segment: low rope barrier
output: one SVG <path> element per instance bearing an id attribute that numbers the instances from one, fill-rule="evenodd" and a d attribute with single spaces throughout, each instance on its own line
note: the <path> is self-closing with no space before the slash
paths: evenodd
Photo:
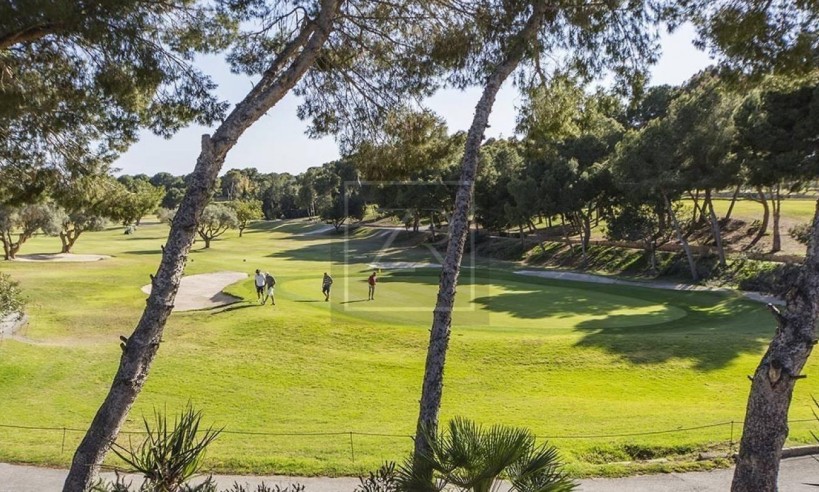
<path id="1" fill-rule="evenodd" d="M 706 429 L 731 426 L 729 444 L 734 446 L 734 430 L 736 426 L 742 426 L 745 422 L 741 420 L 734 420 L 688 427 L 681 427 L 659 430 L 621 433 L 536 435 L 535 438 L 541 440 L 575 440 L 621 438 L 648 436 L 689 432 Z M 350 458 L 355 463 L 355 449 L 354 436 L 389 438 L 414 439 L 414 435 L 361 431 L 330 431 L 308 432 L 280 432 L 224 429 L 220 433 L 230 435 L 264 436 L 273 437 L 312 437 L 349 436 Z M 37 426 L 13 424 L 0 424 L 0 429 L 10 429 L 30 431 L 45 431 L 58 432 L 62 434 L 61 445 L 61 454 L 65 452 L 66 434 L 70 432 L 75 433 L 85 433 L 86 429 L 63 426 Z M 788 424 L 812 422 L 819 423 L 819 418 L 789 419 Z M 119 435 L 146 435 L 148 431 L 122 430 Z"/>
<path id="2" fill-rule="evenodd" d="M 688 427 L 678 427 L 670 429 L 624 433 L 590 434 L 573 434 L 535 435 L 539 439 L 585 439 L 600 438 L 633 437 L 677 433 L 733 425 L 744 425 L 744 420 L 734 420 Z M 385 433 L 362 431 L 330 431 L 308 432 L 279 432 L 223 429 L 220 434 L 271 436 L 271 437 L 298 437 L 345 436 L 349 435 L 371 437 L 406 438 L 413 439 L 414 435 Z M 64 426 L 37 426 L 10 424 L 0 424 L 0 428 L 27 430 L 70 432 L 80 432 L 85 433 L 86 429 L 75 428 Z M 810 422 L 815 422 L 819 423 L 819 419 L 812 418 L 788 420 L 788 424 Z M 118 434 L 135 435 L 145 435 L 148 431 L 121 430 Z"/>

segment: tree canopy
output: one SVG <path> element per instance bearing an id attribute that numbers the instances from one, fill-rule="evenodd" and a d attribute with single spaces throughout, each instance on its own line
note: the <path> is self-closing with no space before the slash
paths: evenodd
<path id="1" fill-rule="evenodd" d="M 6 2 L 0 5 L 0 167 L 16 167 L 18 179 L 27 178 L 30 191 L 37 191 L 37 185 L 58 171 L 92 173 L 109 163 L 136 139 L 142 127 L 167 137 L 192 120 L 207 126 L 223 116 L 226 105 L 212 96 L 213 82 L 192 63 L 195 54 L 225 48 L 237 26 L 237 19 L 229 14 L 230 2 L 123 0 L 96 2 L 65 0 L 38 0 L 22 2 Z"/>

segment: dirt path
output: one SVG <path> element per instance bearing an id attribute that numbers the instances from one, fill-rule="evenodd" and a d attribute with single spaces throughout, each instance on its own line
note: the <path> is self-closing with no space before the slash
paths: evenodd
<path id="1" fill-rule="evenodd" d="M 552 270 L 517 270 L 516 274 L 559 280 L 604 284 L 623 285 L 667 290 L 686 291 L 723 292 L 736 292 L 748 299 L 759 302 L 783 305 L 784 301 L 774 296 L 757 292 L 739 291 L 733 289 L 702 286 L 688 284 L 657 281 L 634 281 L 617 278 L 591 274 Z"/>
<path id="2" fill-rule="evenodd" d="M 247 273 L 228 271 L 211 273 L 186 276 L 182 278 L 174 305 L 174 311 L 187 311 L 212 308 L 234 303 L 241 299 L 222 292 L 224 288 L 248 277 Z M 148 284 L 141 288 L 142 292 L 150 294 L 152 285 Z"/>

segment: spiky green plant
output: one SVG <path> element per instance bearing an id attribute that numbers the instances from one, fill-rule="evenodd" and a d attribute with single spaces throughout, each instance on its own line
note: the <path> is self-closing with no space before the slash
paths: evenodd
<path id="1" fill-rule="evenodd" d="M 563 474 L 557 451 L 554 447 L 544 443 L 537 446 L 534 435 L 527 429 L 500 425 L 485 428 L 468 419 L 456 417 L 449 422 L 446 429 L 437 435 L 426 434 L 431 446 L 430 452 L 414 458 L 424 460 L 434 473 L 434 481 L 414 475 L 412 461 L 406 462 L 399 471 L 399 489 L 416 492 L 441 491 L 448 487 L 471 492 L 490 492 L 504 489 L 516 492 L 561 492 L 574 490 L 575 484 Z"/>
<path id="2" fill-rule="evenodd" d="M 189 404 L 170 425 L 165 414 L 155 410 L 153 424 L 143 418 L 147 436 L 140 444 L 131 450 L 115 443 L 112 447 L 113 452 L 130 467 L 131 471 L 142 474 L 149 489 L 154 492 L 176 492 L 182 489 L 186 482 L 198 472 L 201 467 L 207 446 L 219 435 L 221 429 L 216 430 L 211 427 L 203 431 L 201 437 L 198 436 L 202 416 L 200 411 L 195 411 Z"/>

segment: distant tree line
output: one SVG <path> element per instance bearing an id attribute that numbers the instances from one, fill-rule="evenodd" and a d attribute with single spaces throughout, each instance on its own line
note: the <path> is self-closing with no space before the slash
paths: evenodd
<path id="1" fill-rule="evenodd" d="M 752 245 L 771 232 L 773 252 L 781 249 L 781 199 L 806 187 L 819 173 L 815 141 L 819 125 L 819 75 L 812 74 L 800 79 L 769 79 L 747 92 L 740 81 L 723 81 L 714 70 L 705 70 L 680 87 L 656 86 L 630 101 L 601 90 L 593 92 L 563 76 L 528 91 L 518 117 L 518 137 L 486 140 L 482 145 L 475 189 L 474 226 L 496 233 L 517 233 L 522 239 L 530 234 L 576 237 L 583 255 L 587 254 L 592 229 L 603 220 L 608 239 L 643 244 L 651 265 L 655 265 L 656 249 L 665 242 L 676 241 L 687 255 L 693 279 L 698 276 L 687 237 L 699 226 L 708 226 L 721 264 L 726 264 L 721 229 L 739 195 L 757 200 L 764 209 Z M 449 134 L 443 120 L 432 113 L 403 110 L 389 116 L 381 139 L 361 142 L 348 157 L 311 168 L 299 174 L 259 172 L 256 168 L 231 169 L 217 180 L 212 200 L 231 204 L 227 209 L 213 209 L 206 216 L 223 218 L 198 230 L 206 245 L 226 227 L 244 230 L 250 220 L 299 218 L 317 216 L 339 229 L 347 220 L 361 220 L 369 208 L 402 221 L 415 232 L 425 223 L 434 233 L 451 215 L 465 134 Z M 28 201 L 25 193 L 9 193 L 10 198 L 0 205 L 0 239 L 6 259 L 13 259 L 25 242 L 37 231 L 61 237 L 61 252 L 70 252 L 82 232 L 102 229 L 108 220 L 127 226 L 138 226 L 142 218 L 161 208 L 170 211 L 179 207 L 190 177 L 161 172 L 151 176 L 142 174 L 113 177 L 101 173 L 58 179 Z M 712 201 L 718 191 L 733 198 L 725 216 L 718 217 Z"/>
<path id="2" fill-rule="evenodd" d="M 799 79 L 769 79 L 749 90 L 740 80 L 723 81 L 716 71 L 708 68 L 680 87 L 654 86 L 629 101 L 603 90 L 593 92 L 564 76 L 528 91 L 518 118 L 518 137 L 486 140 L 481 147 L 473 219 L 474 225 L 494 233 L 543 234 L 577 238 L 583 256 L 587 255 L 592 229 L 603 220 L 609 240 L 643 244 L 651 265 L 656 265 L 656 251 L 664 242 L 677 241 L 690 261 L 692 278 L 698 277 L 688 238 L 695 229 L 707 226 L 721 265 L 726 263 L 721 230 L 740 196 L 760 202 L 763 212 L 751 246 L 770 232 L 773 253 L 781 249 L 780 210 L 783 197 L 802 190 L 819 175 L 815 139 L 819 125 L 819 76 L 815 74 Z M 348 220 L 361 220 L 370 206 L 382 216 L 395 216 L 416 232 L 423 222 L 434 232 L 452 213 L 464 133 L 449 134 L 443 120 L 429 111 L 416 112 L 401 110 L 388 117 L 383 134 L 377 141 L 364 141 L 346 158 L 310 168 L 301 174 L 261 173 L 255 168 L 231 169 L 217 182 L 215 201 L 259 202 L 264 219 L 318 216 L 339 228 Z M 137 191 L 150 185 L 165 190 L 160 202 L 163 208 L 175 209 L 184 193 L 187 178 L 162 172 L 150 177 L 143 175 L 118 177 L 126 188 Z M 732 198 L 727 212 L 720 218 L 712 204 L 716 194 Z"/>
<path id="3" fill-rule="evenodd" d="M 816 2 L 740 0 L 628 1 L 603 2 L 322 0 L 153 1 L 79 2 L 51 1 L 0 3 L 0 190 L 6 255 L 13 255 L 32 233 L 53 226 L 46 219 L 69 214 L 73 205 L 58 191 L 78 186 L 86 195 L 80 208 L 94 212 L 104 208 L 112 220 L 136 225 L 144 192 L 164 201 L 168 189 L 113 182 L 106 169 L 145 129 L 166 137 L 193 121 L 215 129 L 204 136 L 181 202 L 172 217 L 170 231 L 143 316 L 126 344 L 110 390 L 76 452 L 63 490 L 87 490 L 143 385 L 158 349 L 195 234 L 217 235 L 223 226 L 203 228 L 202 218 L 234 220 L 213 197 L 222 193 L 215 181 L 229 153 L 247 130 L 289 93 L 301 97 L 297 115 L 310 121 L 310 136 L 334 135 L 347 159 L 318 169 L 319 183 L 297 184 L 302 208 L 339 226 L 373 202 L 418 228 L 421 221 L 449 219 L 447 248 L 440 276 L 421 393 L 412 472 L 430 487 L 435 473 L 422 458 L 431 451 L 443 392 L 444 370 L 457 283 L 466 238 L 472 225 L 493 229 L 515 228 L 520 235 L 556 220 L 563 235 L 578 234 L 585 252 L 592 221 L 608 220 L 610 234 L 643 240 L 648 250 L 671 236 L 683 246 L 695 275 L 686 233 L 695 220 L 710 226 L 718 249 L 721 231 L 713 208 L 713 194 L 723 187 L 751 190 L 769 210 L 776 250 L 780 197 L 801 186 L 816 159 L 816 70 L 819 51 Z M 780 454 L 788 432 L 787 417 L 794 385 L 815 343 L 819 281 L 819 213 L 813 219 L 804 267 L 786 300 L 785 312 L 774 311 L 778 329 L 754 375 L 732 490 L 775 490 Z M 699 46 L 707 48 L 734 79 L 733 87 L 701 77 L 667 97 L 662 89 L 641 98 L 648 67 L 658 56 L 657 36 L 661 23 L 673 28 L 693 22 Z M 481 89 L 467 133 L 449 136 L 431 114 L 412 115 L 424 99 L 442 87 Z M 483 138 L 500 87 L 511 77 L 524 94 L 519 140 L 487 142 Z M 235 106 L 213 96 L 214 83 L 193 65 L 197 54 L 224 52 L 233 72 L 254 76 L 254 84 Z M 617 98 L 576 88 L 604 75 L 633 100 L 616 104 Z M 697 215 L 687 222 L 679 205 L 687 196 Z M 232 203 L 246 191 L 238 181 L 224 198 Z M 472 196 L 479 180 L 484 193 L 482 206 Z M 66 243 L 79 234 L 61 226 Z M 462 137 L 454 158 L 445 150 Z M 366 167 L 390 169 L 390 173 L 369 174 Z M 449 162 L 460 162 L 453 182 Z M 347 166 L 356 170 L 356 180 L 348 180 Z M 761 81 L 769 73 L 786 78 Z M 241 207 L 231 206 L 238 224 Z M 86 214 L 74 214 L 71 227 Z M 282 211 L 267 207 L 271 218 Z"/>

